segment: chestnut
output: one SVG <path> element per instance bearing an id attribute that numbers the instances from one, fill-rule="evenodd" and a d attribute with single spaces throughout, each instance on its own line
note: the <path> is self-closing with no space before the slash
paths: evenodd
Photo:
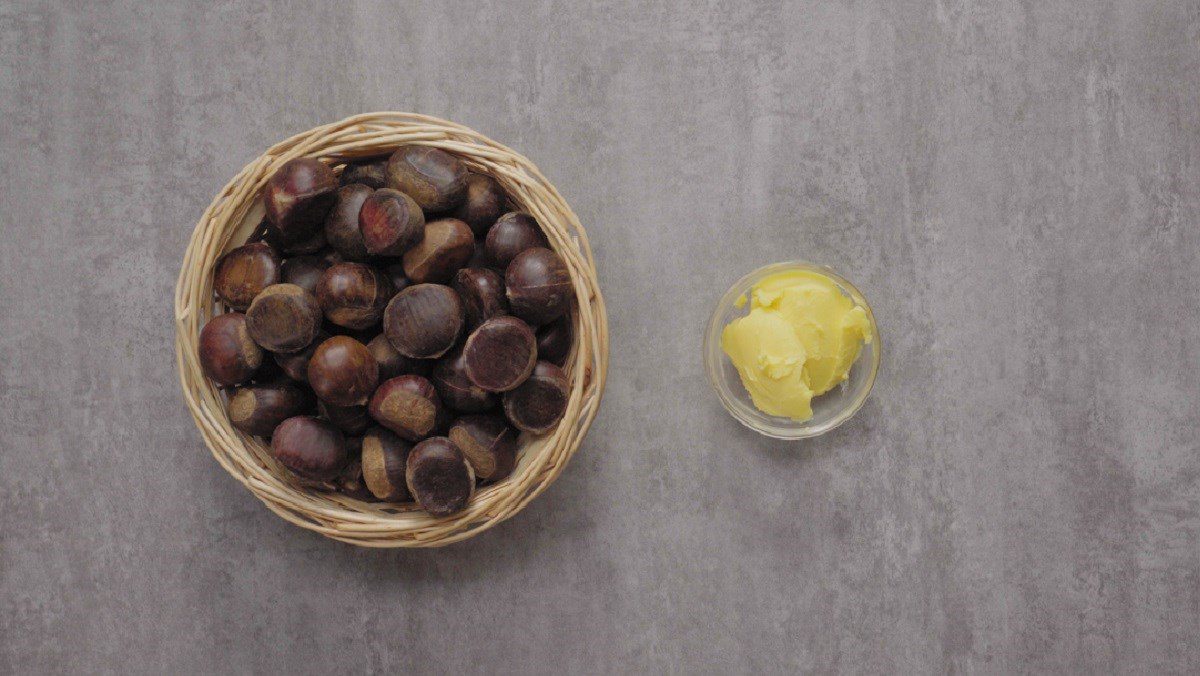
<path id="1" fill-rule="evenodd" d="M 569 271 L 559 256 L 551 250 L 543 248 L 534 248 L 522 252 L 509 265 L 505 274 L 506 295 L 512 314 L 535 326 L 545 324 L 562 316 L 568 311 L 573 295 L 573 287 Z"/>
<path id="2" fill-rule="evenodd" d="M 567 314 L 540 328 L 537 333 L 537 349 L 538 359 L 550 362 L 562 367 L 569 355 L 573 342 L 573 328 L 570 315 Z"/>
<path id="3" fill-rule="evenodd" d="M 362 206 L 366 200 L 375 190 L 361 183 L 352 183 L 338 189 L 336 201 L 325 220 L 323 232 L 328 244 L 347 261 L 363 261 L 367 259 L 368 253 L 359 224 L 359 218 Z"/>
<path id="4" fill-rule="evenodd" d="M 435 429 L 442 406 L 434 387 L 426 378 L 414 375 L 402 375 L 383 382 L 371 397 L 368 406 L 370 417 L 407 440 L 415 441 L 430 435 Z"/>
<path id="5" fill-rule="evenodd" d="M 416 359 L 438 358 L 447 352 L 457 341 L 463 326 L 463 306 L 456 292 L 448 286 L 433 284 L 419 284 L 409 287 L 394 296 L 386 307 L 383 318 L 383 331 L 395 349 L 404 356 Z"/>
<path id="6" fill-rule="evenodd" d="M 420 242 L 404 254 L 403 263 L 405 274 L 414 283 L 434 282 L 441 283 L 448 282 L 473 256 L 475 243 L 474 238 L 467 224 L 460 220 L 452 218 L 444 218 L 428 222 L 424 229 L 424 235 Z"/>
<path id="7" fill-rule="evenodd" d="M 321 481 L 331 480 L 337 477 L 343 468 L 348 458 L 343 434 L 329 422 L 310 416 L 296 416 L 283 421 L 277 426 L 272 435 L 271 452 L 272 456 L 295 474 L 305 479 Z"/>
<path id="8" fill-rule="evenodd" d="M 504 211 L 506 202 L 506 196 L 498 181 L 490 176 L 476 173 L 468 173 L 466 192 L 463 202 L 448 215 L 466 222 L 476 236 L 483 237 Z"/>
<path id="9" fill-rule="evenodd" d="M 333 482 L 334 488 L 341 494 L 366 502 L 373 502 L 377 500 L 367 487 L 364 479 L 360 457 L 361 451 L 350 450 L 357 446 L 361 446 L 362 442 L 361 438 L 352 439 L 347 437 L 347 446 L 350 457 L 339 476 Z"/>
<path id="10" fill-rule="evenodd" d="M 502 277 L 495 271 L 489 268 L 469 267 L 458 271 L 453 280 L 452 287 L 458 294 L 463 304 L 466 330 L 471 331 L 484 321 L 494 317 L 508 314 L 508 307 Z"/>
<path id="11" fill-rule="evenodd" d="M 337 178 L 330 168 L 318 160 L 311 158 L 298 158 L 285 163 L 268 181 L 264 191 L 264 198 L 267 219 L 275 228 L 283 244 L 290 245 L 309 239 L 322 225 L 336 198 Z"/>
<path id="12" fill-rule="evenodd" d="M 359 226 L 366 251 L 372 255 L 399 256 L 421 241 L 424 231 L 425 220 L 421 209 L 411 197 L 399 191 L 385 188 L 375 191 L 363 201 L 359 215 Z"/>
<path id="13" fill-rule="evenodd" d="M 497 396 L 473 383 L 467 375 L 463 353 L 461 349 L 440 360 L 433 369 L 430 378 L 436 389 L 441 400 L 450 407 L 461 412 L 482 412 L 493 408 L 497 403 Z"/>
<path id="14" fill-rule="evenodd" d="M 264 242 L 254 242 L 234 249 L 224 255 L 216 264 L 214 276 L 214 289 L 218 297 L 228 305 L 236 310 L 244 312 L 256 296 L 266 287 L 279 282 L 281 278 L 281 259 L 272 247 Z"/>
<path id="15" fill-rule="evenodd" d="M 318 282 L 315 295 L 326 318 L 334 324 L 354 330 L 364 330 L 378 323 L 392 294 L 390 281 L 382 272 L 371 266 L 359 263 L 348 262 L 334 265 L 325 270 Z"/>
<path id="16" fill-rule="evenodd" d="M 283 253 L 289 256 L 314 254 L 326 248 L 327 242 L 323 228 L 318 228 L 309 236 L 298 241 L 290 242 L 284 242 L 282 246 Z"/>
<path id="17" fill-rule="evenodd" d="M 386 158 L 382 159 L 351 163 L 346 166 L 340 176 L 339 181 L 342 186 L 347 186 L 353 184 L 361 184 L 376 189 L 384 187 L 386 183 Z"/>
<path id="18" fill-rule="evenodd" d="M 470 334 L 462 349 L 465 372 L 471 382 L 485 390 L 493 392 L 504 392 L 517 387 L 531 374 L 537 361 L 536 340 L 534 332 L 526 323 L 515 317 L 501 316 L 486 321 Z"/>
<path id="19" fill-rule="evenodd" d="M 239 388 L 230 399 L 228 405 L 228 412 L 232 425 L 245 433 L 256 436 L 270 436 L 281 422 L 289 418 L 310 412 L 315 404 L 315 398 L 307 389 L 290 381 L 282 381 L 266 384 L 258 384 Z"/>
<path id="20" fill-rule="evenodd" d="M 411 450 L 407 458 L 406 481 L 409 491 L 422 509 L 434 516 L 448 516 L 465 508 L 474 492 L 475 484 L 474 471 L 459 448 L 447 437 L 433 437 L 418 444 Z"/>
<path id="21" fill-rule="evenodd" d="M 503 405 L 506 415 L 511 423 L 520 430 L 536 434 L 542 434 L 554 428 L 565 413 L 569 397 L 569 382 L 564 372 L 558 367 L 548 362 L 539 361 L 528 379 L 514 390 L 507 392 L 503 395 Z"/>
<path id="22" fill-rule="evenodd" d="M 378 367 L 369 350 L 360 342 L 347 336 L 334 336 L 319 344 L 308 363 L 308 383 L 321 401 L 338 406 L 357 406 L 365 404 L 378 383 Z"/>
<path id="23" fill-rule="evenodd" d="M 448 432 L 448 437 L 462 452 L 472 467 L 477 478 L 487 481 L 498 481 L 508 476 L 515 467 L 518 447 L 517 440 L 518 434 L 506 421 L 503 417 L 494 415 L 468 415 L 460 418 L 453 423 Z"/>
<path id="24" fill-rule="evenodd" d="M 432 368 L 432 361 L 411 359 L 397 352 L 385 335 L 381 333 L 367 343 L 367 348 L 375 358 L 380 370 L 380 382 L 401 375 L 408 374 L 427 375 Z"/>
<path id="25" fill-rule="evenodd" d="M 387 161 L 388 186 L 409 195 L 424 210 L 432 212 L 444 211 L 457 206 L 466 197 L 467 183 L 467 168 L 459 159 L 440 149 L 427 146 L 410 145 L 399 147 Z"/>
<path id="26" fill-rule="evenodd" d="M 253 340 L 265 349 L 275 352 L 290 353 L 300 351 L 312 343 L 321 327 L 322 313 L 316 297 L 299 286 L 291 284 L 275 284 L 264 289 L 252 302 L 246 314 L 247 327 Z"/>
<path id="27" fill-rule="evenodd" d="M 484 246 L 491 265 L 501 270 L 506 269 L 512 260 L 521 252 L 532 248 L 549 246 L 534 217 L 524 212 L 509 212 L 500 217 L 487 232 Z"/>
<path id="28" fill-rule="evenodd" d="M 272 353 L 273 361 L 282 369 L 286 376 L 296 381 L 304 383 L 308 382 L 307 370 L 309 361 L 318 346 L 331 336 L 322 329 L 310 344 L 298 352 L 292 353 Z"/>
<path id="29" fill-rule="evenodd" d="M 337 406 L 321 401 L 318 405 L 318 409 L 321 415 L 332 423 L 339 429 L 349 435 L 362 435 L 371 423 L 365 405 L 349 406 Z"/>
<path id="30" fill-rule="evenodd" d="M 385 428 L 377 426 L 370 429 L 363 437 L 361 462 L 364 481 L 369 491 L 378 499 L 391 502 L 406 502 L 412 499 L 406 484 L 406 463 L 413 445 Z"/>
<path id="31" fill-rule="evenodd" d="M 199 360 L 203 373 L 219 386 L 229 386 L 244 382 L 254 376 L 263 362 L 263 351 L 252 339 L 247 328 L 246 316 L 240 313 L 228 313 L 212 317 L 200 332 L 198 344 Z"/>
<path id="32" fill-rule="evenodd" d="M 303 255 L 290 258 L 283 262 L 281 280 L 282 282 L 298 286 L 315 295 L 317 282 L 322 274 L 331 264 L 320 255 Z"/>
<path id="33" fill-rule="evenodd" d="M 396 293 L 403 290 L 412 284 L 412 283 L 405 274 L 402 262 L 387 265 L 384 271 L 389 278 L 392 284 L 393 292 Z"/>

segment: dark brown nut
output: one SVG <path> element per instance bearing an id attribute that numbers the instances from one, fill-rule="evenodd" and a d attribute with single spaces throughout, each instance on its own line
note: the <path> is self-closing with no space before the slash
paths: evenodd
<path id="1" fill-rule="evenodd" d="M 273 431 L 271 451 L 274 458 L 295 474 L 305 479 L 322 481 L 336 479 L 347 461 L 347 453 L 343 434 L 329 422 L 310 416 L 295 416 L 284 421 Z"/>
<path id="2" fill-rule="evenodd" d="M 466 222 L 476 236 L 483 237 L 504 211 L 506 204 L 506 196 L 500 184 L 493 178 L 484 174 L 468 173 L 466 195 L 462 203 L 448 215 Z"/>
<path id="3" fill-rule="evenodd" d="M 334 172 L 321 161 L 311 158 L 299 158 L 286 163 L 269 179 L 264 192 L 267 219 L 276 229 L 282 243 L 286 246 L 309 239 L 321 226 L 334 202 L 338 183 Z"/>
<path id="4" fill-rule="evenodd" d="M 434 212 L 444 211 L 455 207 L 461 203 L 466 196 L 467 184 L 467 171 L 465 165 L 454 156 L 442 150 L 426 146 L 401 146 L 389 159 L 387 165 L 388 186 L 411 196 L 423 210 Z"/>
<path id="5" fill-rule="evenodd" d="M 388 265 L 384 270 L 391 282 L 394 293 L 398 293 L 412 284 L 412 283 L 405 274 L 402 262 Z"/>
<path id="6" fill-rule="evenodd" d="M 240 313 L 229 313 L 215 316 L 207 322 L 200 333 L 198 346 L 200 366 L 205 375 L 219 386 L 237 385 L 252 378 L 263 362 L 263 351 L 252 339 L 247 329 L 246 316 Z"/>
<path id="7" fill-rule="evenodd" d="M 534 248 L 522 252 L 510 264 L 505 274 L 506 295 L 512 314 L 535 326 L 546 324 L 566 314 L 574 294 L 570 274 L 566 266 L 558 255 L 546 248 Z"/>
<path id="8" fill-rule="evenodd" d="M 424 233 L 425 220 L 421 209 L 411 197 L 395 190 L 385 188 L 375 191 L 363 201 L 359 217 L 359 225 L 365 248 L 369 254 L 383 256 L 399 256 L 421 241 Z"/>
<path id="9" fill-rule="evenodd" d="M 504 271 L 517 255 L 528 249 L 549 246 L 537 223 L 533 217 L 523 212 L 509 212 L 500 217 L 488 231 L 485 240 L 485 248 L 490 265 Z"/>
<path id="10" fill-rule="evenodd" d="M 321 401 L 319 405 L 319 411 L 322 416 L 327 419 L 347 435 L 362 435 L 370 425 L 370 419 L 365 405 L 351 406 L 337 406 Z"/>
<path id="11" fill-rule="evenodd" d="M 287 380 L 268 384 L 258 384 L 239 388 L 229 400 L 228 411 L 232 425 L 236 428 L 248 434 L 258 436 L 270 436 L 277 426 L 286 419 L 311 412 L 315 404 L 315 398 L 307 389 L 293 382 Z"/>
<path id="12" fill-rule="evenodd" d="M 348 262 L 333 265 L 324 272 L 318 282 L 315 295 L 326 318 L 334 324 L 354 330 L 364 330 L 380 322 L 385 307 L 392 296 L 391 285 L 386 275 L 374 267 L 359 263 Z"/>
<path id="13" fill-rule="evenodd" d="M 370 429 L 363 438 L 362 451 L 362 474 L 368 490 L 378 499 L 391 502 L 406 502 L 412 499 L 406 484 L 406 470 L 407 458 L 412 448 L 411 444 L 385 428 L 376 426 Z"/>
<path id="14" fill-rule="evenodd" d="M 266 287 L 280 282 L 281 276 L 281 259 L 272 247 L 264 242 L 254 242 L 234 249 L 221 257 L 216 266 L 214 276 L 214 290 L 220 299 L 236 310 L 245 311 L 256 296 Z"/>
<path id="15" fill-rule="evenodd" d="M 407 460 L 406 481 L 409 491 L 422 509 L 434 516 L 447 516 L 462 510 L 469 502 L 474 493 L 475 483 L 474 471 L 459 448 L 447 437 L 433 437 L 416 445 L 409 454 Z"/>
<path id="16" fill-rule="evenodd" d="M 569 383 L 564 372 L 556 366 L 548 362 L 539 361 L 528 379 L 517 388 L 503 395 L 503 405 L 506 415 L 511 423 L 520 430 L 536 434 L 541 434 L 549 431 L 555 427 L 564 415 L 569 398 Z"/>
<path id="17" fill-rule="evenodd" d="M 495 415 L 468 415 L 460 418 L 451 425 L 448 436 L 462 452 L 472 467 L 477 478 L 486 481 L 498 481 L 508 476 L 515 467 L 518 447 L 518 434 L 503 417 Z"/>
<path id="18" fill-rule="evenodd" d="M 333 483 L 336 490 L 346 496 L 367 502 L 373 502 L 378 501 L 367 487 L 363 476 L 360 452 L 348 450 L 356 446 L 361 446 L 362 438 L 347 438 L 347 448 L 351 458 L 346 464 L 339 476 Z"/>
<path id="19" fill-rule="evenodd" d="M 537 334 L 537 352 L 539 360 L 551 362 L 560 367 L 564 365 L 572 347 L 573 341 L 573 327 L 569 313 L 542 327 Z"/>
<path id="20" fill-rule="evenodd" d="M 491 319 L 480 325 L 467 339 L 463 348 L 463 358 L 466 375 L 477 386 L 491 392 L 503 392 L 516 388 L 531 374 L 537 361 L 536 338 L 531 328 L 524 322 L 514 317 L 504 316 Z"/>
<path id="21" fill-rule="evenodd" d="M 308 368 L 308 383 L 321 401 L 337 406 L 361 406 L 368 401 L 378 382 L 378 367 L 369 350 L 360 342 L 347 336 L 334 336 L 320 344 L 309 361 Z"/>
<path id="22" fill-rule="evenodd" d="M 469 261 L 474 252 L 474 238 L 467 224 L 457 219 L 444 218 L 427 223 L 424 229 L 424 236 L 419 243 L 404 254 L 403 263 L 405 274 L 414 283 L 434 282 L 439 283 L 446 283 Z"/>
<path id="23" fill-rule="evenodd" d="M 253 340 L 264 348 L 273 352 L 291 353 L 300 351 L 312 343 L 321 327 L 322 313 L 316 296 L 293 284 L 275 284 L 264 289 L 251 304 L 246 314 L 247 327 Z"/>
<path id="24" fill-rule="evenodd" d="M 308 237 L 298 241 L 290 243 L 283 243 L 282 250 L 285 255 L 290 256 L 315 254 L 325 249 L 327 242 L 323 228 L 318 228 Z"/>
<path id="25" fill-rule="evenodd" d="M 324 271 L 332 265 L 323 257 L 319 255 L 305 255 L 288 258 L 282 265 L 282 282 L 296 285 L 315 295 L 317 283 Z"/>
<path id="26" fill-rule="evenodd" d="M 434 361 L 411 359 L 397 352 L 385 335 L 381 333 L 368 342 L 367 346 L 379 365 L 381 382 L 400 375 L 411 374 L 426 376 L 432 369 Z"/>
<path id="27" fill-rule="evenodd" d="M 361 184 L 374 189 L 385 187 L 386 181 L 386 158 L 378 160 L 352 163 L 347 165 L 340 176 L 339 181 L 342 186 L 354 184 Z"/>
<path id="28" fill-rule="evenodd" d="M 412 359 L 429 359 L 441 357 L 455 344 L 463 328 L 463 306 L 456 292 L 448 286 L 433 284 L 419 284 L 409 287 L 394 296 L 385 309 L 383 320 L 383 330 L 391 344 L 401 354 Z"/>
<path id="29" fill-rule="evenodd" d="M 371 397 L 368 408 L 371 417 L 388 429 L 411 441 L 415 441 L 429 436 L 435 429 L 442 406 L 434 387 L 426 378 L 414 375 L 402 375 L 382 383 Z"/>
<path id="30" fill-rule="evenodd" d="M 452 283 L 452 287 L 459 295 L 464 307 L 465 326 L 467 331 L 473 331 L 478 325 L 491 318 L 508 314 L 508 307 L 502 277 L 493 269 L 474 267 L 459 270 Z"/>
<path id="31" fill-rule="evenodd" d="M 365 245 L 359 223 L 359 216 L 364 202 L 375 191 L 366 185 L 359 183 L 342 186 L 337 192 L 337 199 L 324 224 L 324 234 L 328 244 L 347 261 L 365 261 L 369 255 Z"/>
<path id="32" fill-rule="evenodd" d="M 308 363 L 318 346 L 330 337 L 330 334 L 322 330 L 310 344 L 300 351 L 295 353 L 272 353 L 273 359 L 290 379 L 304 383 L 308 383 Z"/>
<path id="33" fill-rule="evenodd" d="M 460 412 L 475 413 L 490 410 L 498 403 L 498 398 L 493 394 L 473 383 L 467 375 L 462 351 L 458 350 L 451 355 L 440 360 L 434 368 L 430 377 L 443 403 Z"/>

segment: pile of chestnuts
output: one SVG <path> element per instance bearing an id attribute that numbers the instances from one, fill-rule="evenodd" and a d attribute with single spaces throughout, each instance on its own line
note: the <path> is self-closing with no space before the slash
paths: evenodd
<path id="1" fill-rule="evenodd" d="M 565 413 L 570 388 L 563 367 L 573 343 L 570 309 L 574 293 L 568 270 L 530 214 L 509 210 L 507 195 L 495 178 L 470 171 L 455 155 L 427 146 L 403 146 L 386 158 L 365 158 L 336 169 L 314 158 L 286 162 L 264 187 L 265 221 L 249 242 L 225 254 L 214 267 L 214 294 L 230 311 L 212 318 L 201 330 L 198 353 L 204 374 L 227 392 L 230 423 L 246 434 L 270 438 L 271 455 L 308 487 L 342 493 L 364 501 L 415 502 L 433 516 L 448 516 L 466 507 L 479 483 L 500 482 L 516 468 L 519 433 L 542 434 L 553 430 Z"/>

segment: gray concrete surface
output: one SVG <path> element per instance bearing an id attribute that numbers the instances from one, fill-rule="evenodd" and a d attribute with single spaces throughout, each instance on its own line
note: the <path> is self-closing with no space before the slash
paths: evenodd
<path id="1" fill-rule="evenodd" d="M 1193 1 L 1019 2 L 493 2 L 409 4 L 26 3 L 0 3 L 0 673 L 503 672 L 1183 673 L 1200 665 L 1200 372 L 1200 5 Z M 208 455 L 178 396 L 172 351 L 172 288 L 190 229 L 218 187 L 270 143 L 319 123 L 378 108 L 422 111 L 463 122 L 528 154 L 557 185 L 590 229 L 611 314 L 612 382 L 591 436 L 562 479 L 517 518 L 470 542 L 441 551 L 378 553 L 334 543 L 281 522 L 230 479 Z M 778 444 L 739 428 L 709 393 L 699 362 L 700 328 L 718 294 L 748 268 L 794 256 L 831 264 L 858 282 L 876 307 L 887 355 L 873 398 L 853 423 L 815 442 Z"/>

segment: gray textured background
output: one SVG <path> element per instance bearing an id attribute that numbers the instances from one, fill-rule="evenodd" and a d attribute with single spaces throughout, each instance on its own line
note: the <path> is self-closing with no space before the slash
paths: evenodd
<path id="1" fill-rule="evenodd" d="M 1193 1 L 1023 2 L 559 2 L 247 7 L 232 3 L 0 3 L 0 671 L 241 672 L 357 670 L 586 672 L 811 670 L 855 672 L 1184 671 L 1200 662 L 1200 373 L 1200 5 Z M 467 543 L 436 552 L 369 552 L 322 539 L 275 518 L 210 459 L 179 397 L 172 351 L 172 289 L 189 231 L 218 187 L 269 144 L 319 123 L 378 108 L 427 112 L 468 124 L 530 156 L 562 191 L 590 231 L 611 313 L 612 363 L 607 399 L 583 449 L 559 481 L 517 518 Z M 886 351 L 873 399 L 853 422 L 817 441 L 786 445 L 754 436 L 727 417 L 707 388 L 699 360 L 700 329 L 715 299 L 735 277 L 760 264 L 796 256 L 833 265 L 855 280 L 874 303 Z"/>

